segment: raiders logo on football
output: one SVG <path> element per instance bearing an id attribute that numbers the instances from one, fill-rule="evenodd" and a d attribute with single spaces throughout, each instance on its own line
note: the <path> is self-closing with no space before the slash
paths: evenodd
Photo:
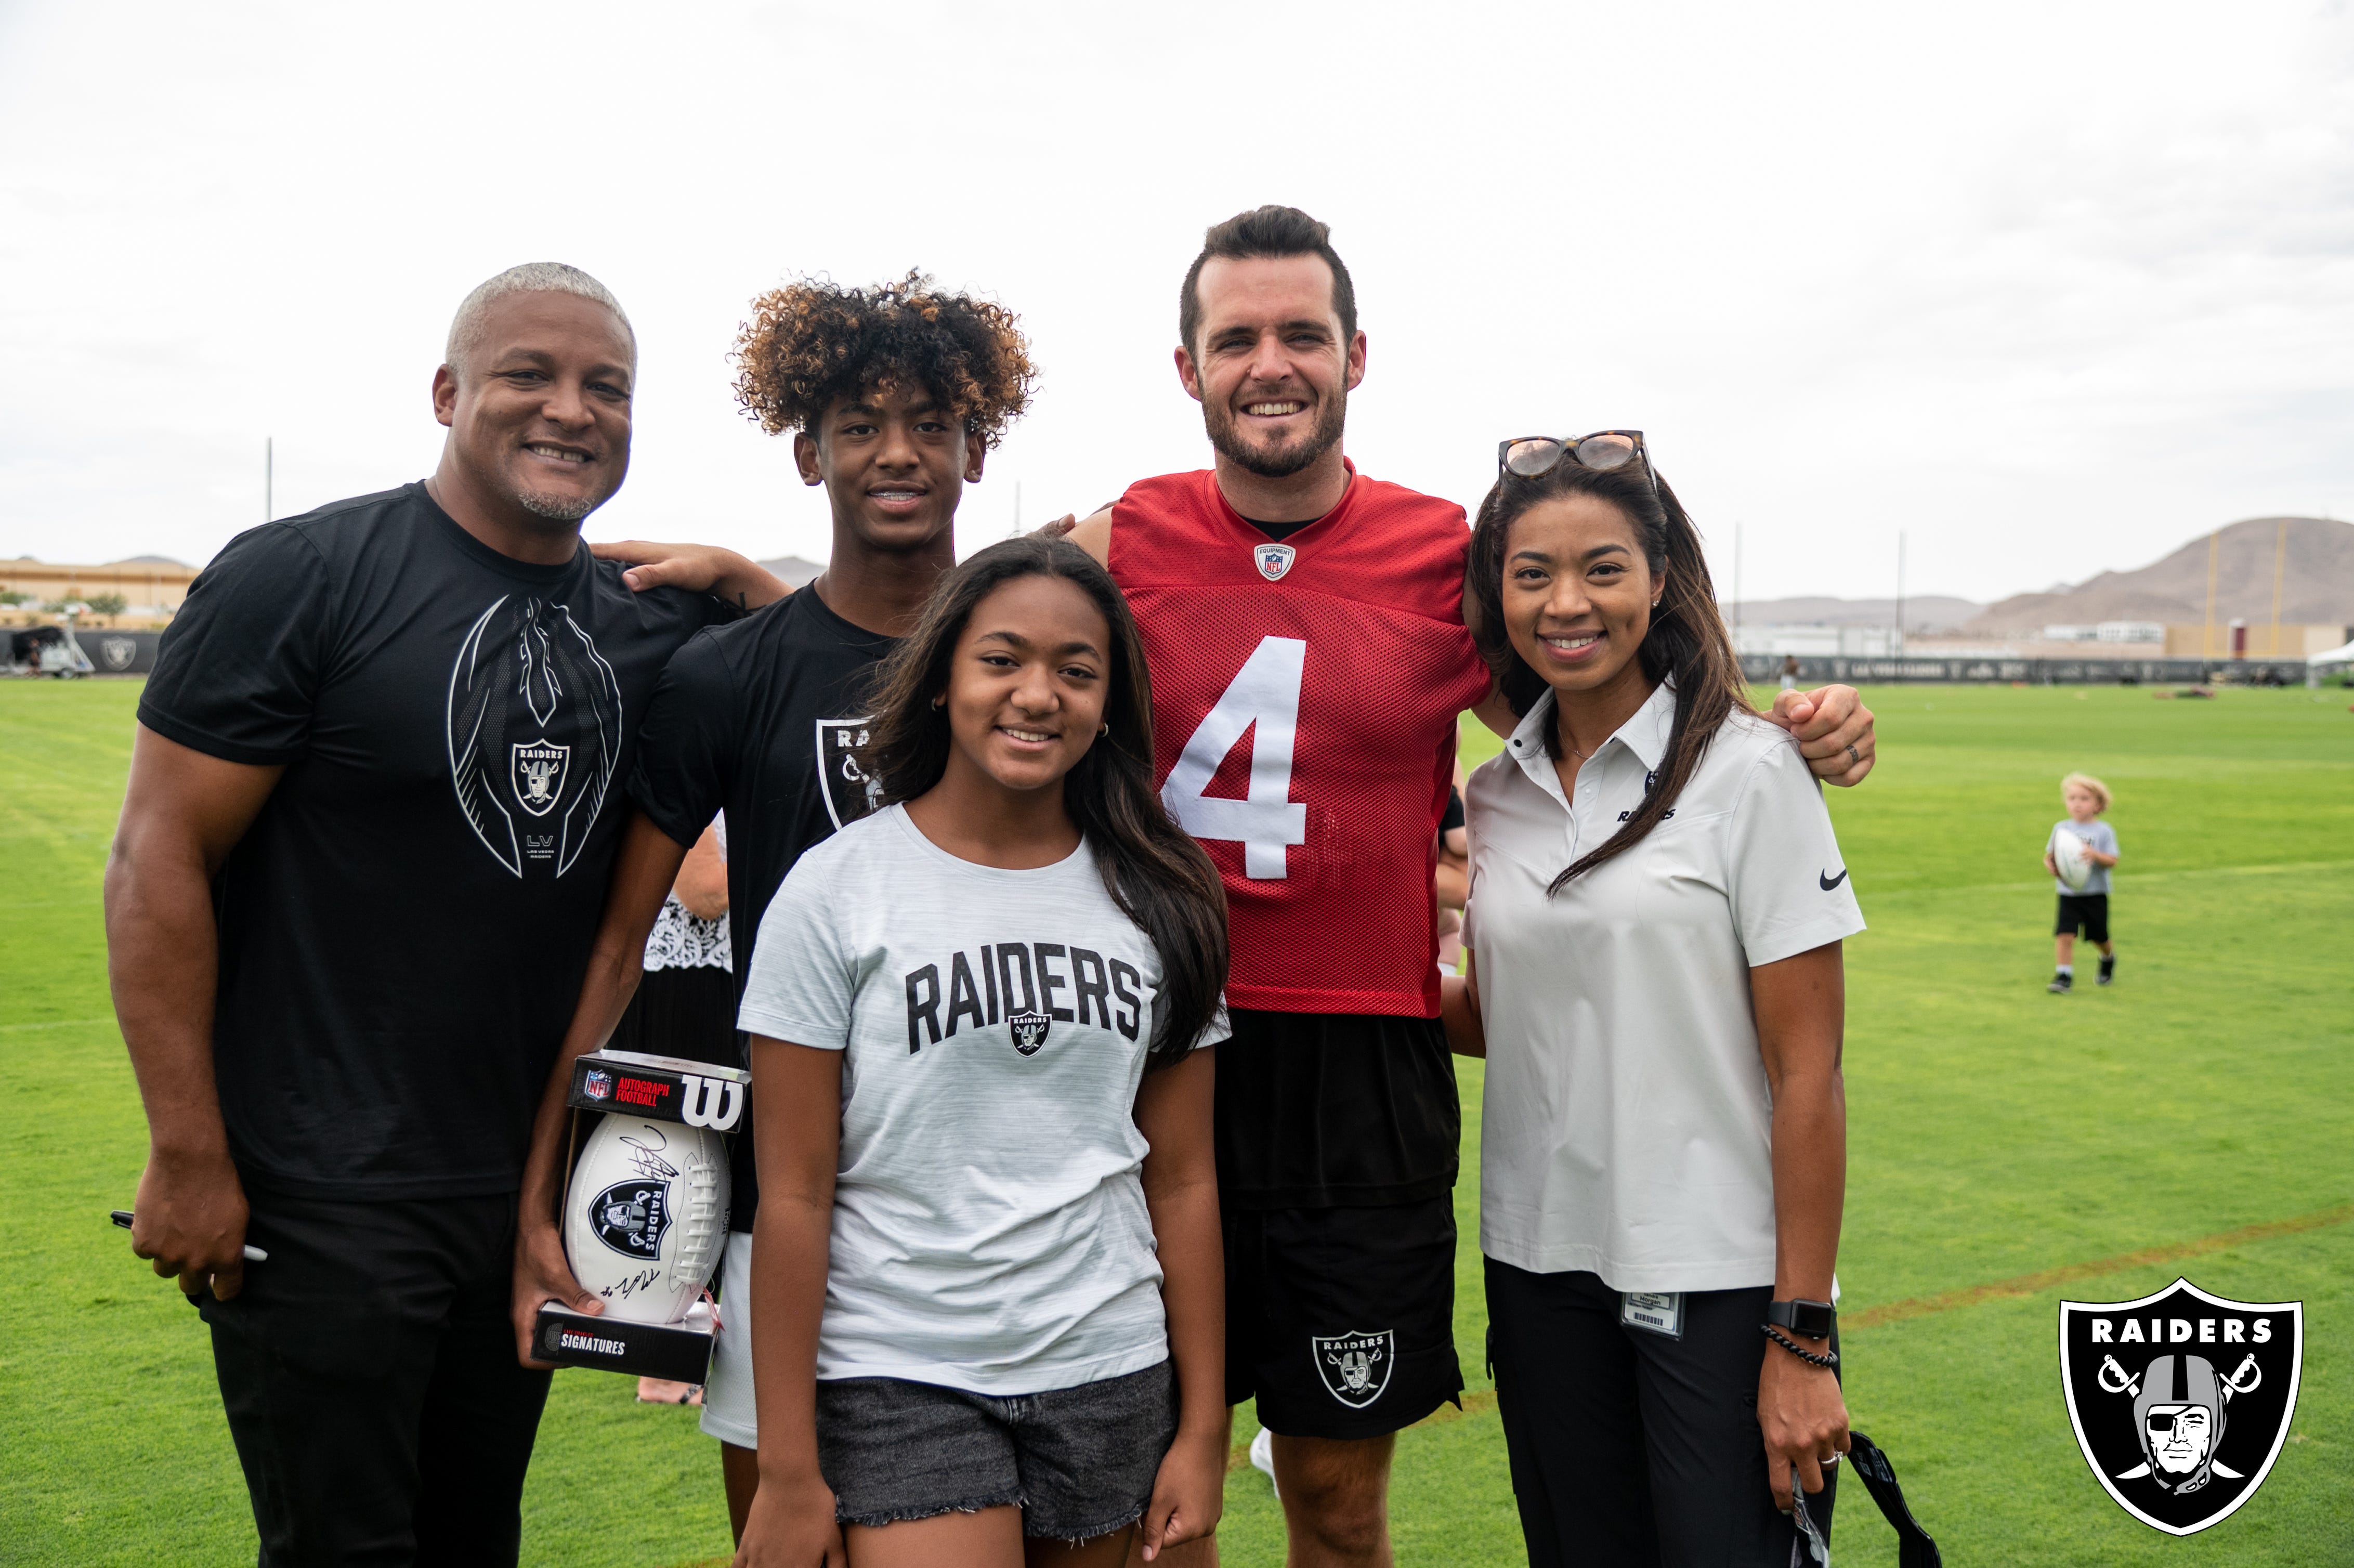
<path id="1" fill-rule="evenodd" d="M 2221 1298 L 2179 1277 L 2170 1287 L 2130 1302 L 2062 1302 L 2059 1310 L 2060 1361 L 2064 1397 L 2081 1450 L 2104 1489 L 2129 1515 L 2156 1529 L 2181 1537 L 2212 1526 L 2247 1501 L 2269 1472 L 2287 1436 L 2300 1379 L 2303 1340 L 2302 1302 L 2250 1303 Z"/>
<path id="2" fill-rule="evenodd" d="M 1007 1021 L 1013 1043 L 1017 1052 L 1025 1056 L 1033 1055 L 1042 1048 L 1047 1038 L 1050 1027 L 1049 1016 L 1042 1012 L 1025 1011 L 1009 1013 Z"/>
<path id="3" fill-rule="evenodd" d="M 1267 581 L 1278 581 L 1288 574 L 1296 558 L 1296 549 L 1288 545 L 1269 543 L 1257 546 L 1254 550 L 1254 560 L 1259 572 Z"/>
<path id="4" fill-rule="evenodd" d="M 663 1236 L 671 1222 L 668 1209 L 669 1183 L 633 1180 L 613 1184 L 598 1194 L 590 1208 L 592 1227 L 599 1239 L 614 1251 L 633 1259 L 655 1259 L 661 1255 Z"/>
<path id="5" fill-rule="evenodd" d="M 1323 1384 L 1338 1402 L 1352 1409 L 1363 1409 L 1376 1401 L 1385 1391 L 1395 1359 L 1394 1330 L 1352 1332 L 1336 1337 L 1310 1336 L 1311 1356 Z"/>

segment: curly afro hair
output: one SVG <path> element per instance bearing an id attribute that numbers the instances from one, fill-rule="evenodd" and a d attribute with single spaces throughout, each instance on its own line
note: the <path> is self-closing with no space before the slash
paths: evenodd
<path id="1" fill-rule="evenodd" d="M 811 431 L 828 408 L 841 398 L 886 392 L 908 381 L 921 386 L 991 447 L 998 445 L 1009 422 L 1026 409 L 1036 373 L 1015 315 L 999 305 L 963 295 L 938 292 L 930 278 L 913 270 L 900 280 L 858 290 L 808 278 L 759 295 L 737 343 L 737 397 L 748 413 L 770 432 Z"/>

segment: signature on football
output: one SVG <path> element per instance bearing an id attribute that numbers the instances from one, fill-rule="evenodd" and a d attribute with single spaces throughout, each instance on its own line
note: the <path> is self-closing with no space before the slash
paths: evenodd
<path id="1" fill-rule="evenodd" d="M 627 1158 L 634 1173 L 643 1179 L 666 1181 L 677 1176 L 678 1169 L 659 1156 L 658 1150 L 666 1147 L 666 1137 L 649 1123 L 644 1129 L 657 1140 L 650 1146 L 635 1137 L 625 1136 L 620 1140 L 634 1151 Z"/>
<path id="2" fill-rule="evenodd" d="M 618 1298 L 626 1300 L 638 1291 L 651 1288 L 660 1283 L 664 1271 L 659 1268 L 642 1270 L 608 1286 L 599 1291 L 599 1295 L 608 1298 Z"/>

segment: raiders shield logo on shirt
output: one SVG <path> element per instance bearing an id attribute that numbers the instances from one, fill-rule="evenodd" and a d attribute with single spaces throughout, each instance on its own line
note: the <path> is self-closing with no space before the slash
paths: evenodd
<path id="1" fill-rule="evenodd" d="M 523 810 L 535 816 L 544 816 L 554 808 L 561 793 L 565 769 L 572 747 L 550 744 L 543 740 L 534 743 L 516 743 L 513 747 L 512 764 L 516 798 Z"/>
<path id="2" fill-rule="evenodd" d="M 1017 1052 L 1025 1056 L 1033 1055 L 1044 1046 L 1049 1032 L 1050 1021 L 1046 1013 L 1034 1010 L 1009 1013 L 1007 1021 L 1013 1042 Z"/>
<path id="3" fill-rule="evenodd" d="M 1352 1409 L 1363 1409 L 1376 1401 L 1385 1391 L 1395 1360 L 1394 1330 L 1352 1332 L 1336 1337 L 1310 1336 L 1310 1350 L 1320 1379 L 1336 1400 Z"/>
<path id="4" fill-rule="evenodd" d="M 2287 1436 L 2300 1381 L 2303 1338 L 2302 1302 L 2249 1303 L 2220 1298 L 2179 1278 L 2170 1287 L 2137 1300 L 2108 1303 L 2061 1302 L 2059 1326 L 2062 1391 L 2081 1450 L 2103 1487 L 2125 1510 L 2150 1527 L 2179 1536 L 2192 1534 L 2224 1519 L 2250 1498 L 2269 1472 Z"/>
<path id="5" fill-rule="evenodd" d="M 507 594 L 493 601 L 472 624 L 458 652 L 449 688 L 447 715 L 448 755 L 456 798 L 470 827 L 500 864 L 519 878 L 529 873 L 564 875 L 586 846 L 612 780 L 622 737 L 621 701 L 616 675 L 567 606 Z"/>
<path id="6" fill-rule="evenodd" d="M 869 718 L 818 719 L 815 755 L 821 793 L 836 831 L 873 811 L 879 800 L 880 787 L 859 768 L 854 752 L 869 740 Z"/>
<path id="7" fill-rule="evenodd" d="M 663 1236 L 670 1223 L 667 1206 L 668 1183 L 632 1180 L 611 1185 L 597 1195 L 590 1210 L 592 1228 L 600 1241 L 616 1252 L 636 1260 L 654 1260 L 660 1258 Z"/>
<path id="8" fill-rule="evenodd" d="M 1261 575 L 1269 581 L 1279 581 L 1290 569 L 1296 557 L 1296 548 L 1285 544 L 1262 544 L 1254 548 L 1254 560 Z"/>

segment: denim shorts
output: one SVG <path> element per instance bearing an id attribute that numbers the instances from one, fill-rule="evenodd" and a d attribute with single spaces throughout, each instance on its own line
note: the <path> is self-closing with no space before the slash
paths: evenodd
<path id="1" fill-rule="evenodd" d="M 1166 1361 L 1134 1373 L 1036 1394 L 1000 1396 L 879 1377 L 818 1382 L 816 1425 L 821 1471 L 836 1498 L 838 1521 L 872 1527 L 1008 1505 L 1021 1507 L 1026 1537 L 1079 1542 L 1125 1528 L 1140 1518 L 1149 1503 L 1159 1467 L 1176 1434 L 1177 1406 L 1173 1364 Z"/>

